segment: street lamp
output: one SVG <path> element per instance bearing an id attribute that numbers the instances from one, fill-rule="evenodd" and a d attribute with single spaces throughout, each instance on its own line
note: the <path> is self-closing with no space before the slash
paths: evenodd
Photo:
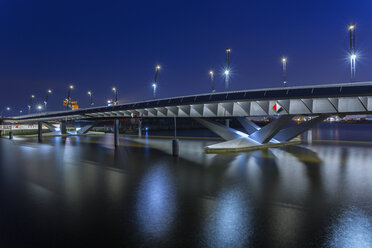
<path id="1" fill-rule="evenodd" d="M 225 90 L 228 91 L 229 89 L 229 81 L 230 75 L 229 77 L 230 71 L 230 54 L 231 50 L 230 48 L 226 48 L 226 67 L 224 72 L 225 76 Z"/>
<path id="2" fill-rule="evenodd" d="M 287 82 L 287 77 L 286 73 L 288 72 L 286 72 L 287 68 L 286 70 L 287 64 L 287 58 L 285 57 L 282 58 L 283 72 L 283 83 L 285 87 Z"/>
<path id="3" fill-rule="evenodd" d="M 45 102 L 44 100 L 45 107 L 45 111 L 47 109 L 47 105 L 49 97 L 49 94 L 53 93 L 52 92 L 52 90 L 48 89 L 46 93 Z"/>
<path id="4" fill-rule="evenodd" d="M 68 87 L 68 92 L 66 102 L 66 110 L 68 110 L 69 104 L 71 100 L 71 90 L 75 88 L 73 87 L 75 86 L 71 85 Z"/>
<path id="5" fill-rule="evenodd" d="M 117 97 L 117 93 L 118 91 L 116 87 L 113 87 L 112 89 L 114 93 L 114 96 L 115 100 L 113 104 L 116 105 L 117 105 L 118 101 Z"/>
<path id="6" fill-rule="evenodd" d="M 157 91 L 156 92 L 157 87 L 158 77 L 159 70 L 161 69 L 160 65 L 157 65 L 155 68 L 155 77 L 154 82 L 152 86 L 153 86 L 153 98 L 156 99 L 156 95 Z"/>
<path id="7" fill-rule="evenodd" d="M 214 73 L 213 70 L 210 70 L 209 73 L 211 81 L 211 88 L 213 94 L 215 91 L 214 77 Z"/>
<path id="8" fill-rule="evenodd" d="M 94 105 L 93 100 L 92 92 L 90 91 L 87 92 L 87 93 L 89 96 L 90 100 L 90 104 L 91 106 Z"/>
<path id="9" fill-rule="evenodd" d="M 28 107 L 28 114 L 30 114 L 33 100 L 35 97 L 36 96 L 32 95 L 30 97 L 30 101 Z"/>
<path id="10" fill-rule="evenodd" d="M 37 107 L 37 108 L 40 112 L 42 109 L 42 105 L 39 104 Z"/>
<path id="11" fill-rule="evenodd" d="M 355 81 L 356 65 L 356 58 L 355 41 L 355 24 L 350 24 L 348 27 L 350 38 L 350 63 L 351 69 L 350 82 L 353 82 L 353 78 Z"/>

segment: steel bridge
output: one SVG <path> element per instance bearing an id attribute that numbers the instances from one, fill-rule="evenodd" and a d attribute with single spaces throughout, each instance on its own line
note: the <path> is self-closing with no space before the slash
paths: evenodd
<path id="1" fill-rule="evenodd" d="M 372 82 L 361 82 L 359 83 L 351 83 L 272 88 L 214 93 L 184 96 L 122 104 L 115 106 L 106 106 L 82 109 L 73 111 L 60 111 L 39 113 L 28 115 L 16 116 L 4 119 L 5 123 L 19 124 L 24 123 L 39 123 L 40 128 L 42 123 L 51 129 L 57 131 L 47 122 L 61 122 L 60 133 L 66 133 L 65 123 L 85 121 L 78 133 L 84 133 L 90 130 L 100 120 L 114 119 L 115 144 L 118 145 L 118 119 L 123 118 L 143 118 L 188 117 L 193 118 L 206 127 L 210 129 L 227 141 L 205 148 L 209 151 L 229 150 L 242 150 L 260 147 L 268 147 L 281 145 L 295 141 L 294 138 L 332 115 L 339 115 L 372 114 Z M 207 119 L 208 117 L 237 118 L 247 132 L 243 133 Z M 249 117 L 257 116 L 273 116 L 277 119 L 262 128 L 250 121 Z M 288 128 L 286 126 L 294 116 L 312 116 L 311 120 Z M 39 138 L 41 141 L 41 135 L 39 131 Z"/>

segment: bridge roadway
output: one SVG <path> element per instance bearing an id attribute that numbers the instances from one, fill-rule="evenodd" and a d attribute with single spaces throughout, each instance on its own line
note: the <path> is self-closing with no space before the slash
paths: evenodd
<path id="1" fill-rule="evenodd" d="M 133 115 L 137 117 L 242 117 L 292 114 L 297 115 L 342 114 L 364 114 L 372 112 L 372 82 L 364 82 L 362 83 L 351 83 L 294 87 L 287 87 L 264 89 L 235 91 L 218 93 L 212 93 L 161 99 L 131 103 L 122 104 L 115 106 L 106 106 L 89 108 L 72 111 L 61 111 L 41 113 L 12 117 L 5 120 L 5 122 L 16 123 L 25 123 L 41 121 L 71 120 L 80 119 L 104 119 L 110 117 L 114 118 L 121 117 L 129 117 Z M 282 107 L 282 111 L 278 113 L 271 109 L 275 103 L 279 103 Z"/>
<path id="2" fill-rule="evenodd" d="M 251 148 L 277 146 L 293 142 L 295 137 L 332 115 L 372 114 L 372 82 L 361 82 L 359 83 L 351 83 L 303 86 L 299 87 L 287 87 L 247 90 L 193 95 L 122 104 L 115 106 L 106 106 L 82 109 L 73 111 L 60 111 L 39 113 L 28 115 L 10 117 L 2 120 L 6 123 L 18 124 L 23 123 L 38 123 L 41 130 L 41 122 L 53 129 L 47 122 L 61 122 L 60 132 L 64 133 L 66 129 L 63 123 L 74 121 L 91 120 L 93 124 L 83 127 L 81 132 L 87 132 L 95 124 L 97 120 L 114 119 L 115 131 L 115 144 L 118 145 L 118 119 L 128 117 L 193 117 L 201 124 L 215 132 L 227 141 L 205 149 L 210 151 L 243 150 Z M 243 133 L 210 121 L 202 119 L 206 117 L 237 118 L 247 132 Z M 261 129 L 247 118 L 255 116 L 279 116 L 276 120 Z M 293 127 L 284 128 L 292 118 L 299 115 L 314 116 L 311 120 Z M 275 110 L 274 105 L 281 110 Z M 41 135 L 39 131 L 39 140 L 41 140 Z"/>

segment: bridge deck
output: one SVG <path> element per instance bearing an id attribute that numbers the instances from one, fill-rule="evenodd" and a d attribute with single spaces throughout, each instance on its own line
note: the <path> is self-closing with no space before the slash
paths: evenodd
<path id="1" fill-rule="evenodd" d="M 345 97 L 353 97 L 372 96 L 372 82 L 363 82 L 359 83 L 346 83 L 340 84 L 318 85 L 291 87 L 285 87 L 235 91 L 184 96 L 146 101 L 122 104 L 115 106 L 105 106 L 82 109 L 74 111 L 60 111 L 34 114 L 7 118 L 11 121 L 32 120 L 43 118 L 48 119 L 62 117 L 81 116 L 89 116 L 96 113 L 105 113 L 119 111 L 128 111 L 142 109 L 155 109 L 176 106 L 187 106 L 205 104 L 228 103 L 251 101 L 264 101 L 281 100 L 285 99 L 289 100 L 300 99 L 336 98 Z M 266 111 L 268 115 L 270 111 Z M 334 112 L 338 112 L 336 109 Z"/>

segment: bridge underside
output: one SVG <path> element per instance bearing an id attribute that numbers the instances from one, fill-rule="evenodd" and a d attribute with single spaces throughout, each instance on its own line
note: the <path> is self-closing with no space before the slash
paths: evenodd
<path id="1" fill-rule="evenodd" d="M 300 139 L 295 138 L 299 135 L 315 126 L 330 116 L 328 115 L 320 115 L 308 121 L 290 127 L 284 128 L 293 118 L 293 115 L 285 115 L 280 117 L 261 128 L 246 118 L 237 118 L 246 132 L 242 132 L 237 130 L 223 125 L 219 123 L 200 118 L 193 118 L 198 122 L 224 139 L 226 141 L 205 147 L 206 152 L 214 153 L 223 152 L 230 152 L 243 151 L 275 147 L 291 144 L 300 143 Z"/>

